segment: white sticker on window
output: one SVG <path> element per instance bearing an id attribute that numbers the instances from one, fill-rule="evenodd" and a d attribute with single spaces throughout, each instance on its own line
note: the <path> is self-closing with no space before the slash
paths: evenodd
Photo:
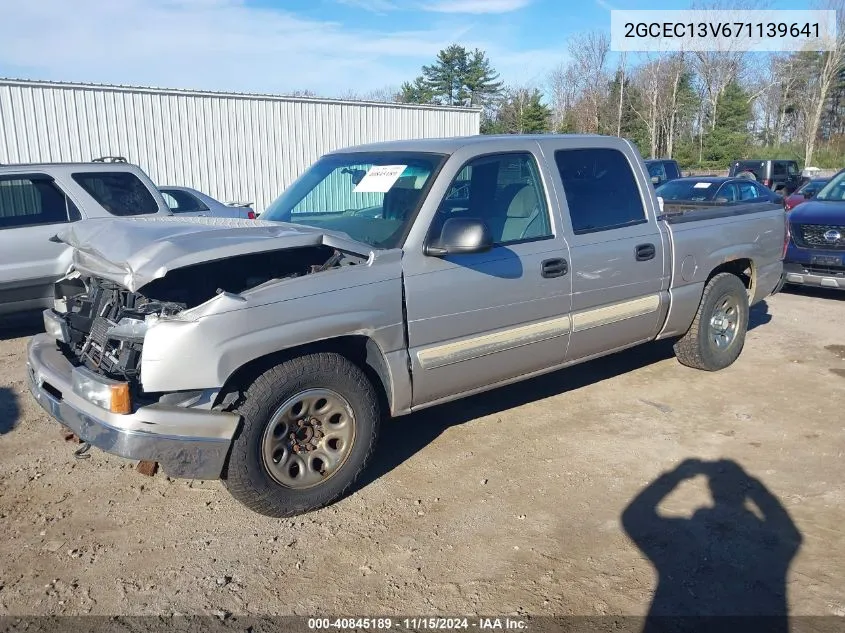
<path id="1" fill-rule="evenodd" d="M 713 183 L 705 182 L 699 182 L 694 185 L 694 188 L 699 189 L 707 188 L 711 187 Z"/>
<path id="2" fill-rule="evenodd" d="M 364 177 L 358 184 L 353 191 L 359 193 L 387 193 L 408 166 L 405 165 L 385 165 L 381 166 L 377 165 L 370 168 Z"/>

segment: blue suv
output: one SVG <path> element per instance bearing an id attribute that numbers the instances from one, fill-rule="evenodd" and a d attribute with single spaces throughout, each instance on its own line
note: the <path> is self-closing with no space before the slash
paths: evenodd
<path id="1" fill-rule="evenodd" d="M 798 206 L 788 214 L 791 237 L 784 262 L 785 283 L 833 288 L 845 290 L 845 169 L 837 173 L 823 189 L 812 199 Z"/>

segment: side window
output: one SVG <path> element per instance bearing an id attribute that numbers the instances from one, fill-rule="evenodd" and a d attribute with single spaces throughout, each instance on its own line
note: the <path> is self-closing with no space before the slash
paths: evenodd
<path id="1" fill-rule="evenodd" d="M 798 168 L 797 163 L 793 162 L 789 162 L 788 164 L 787 162 L 787 171 L 789 176 L 797 176 L 799 172 Z"/>
<path id="2" fill-rule="evenodd" d="M 155 198 L 140 179 L 130 172 L 117 171 L 119 172 L 79 172 L 72 174 L 72 178 L 91 196 L 112 215 L 121 216 L 128 216 L 157 213 L 158 207 Z"/>
<path id="3" fill-rule="evenodd" d="M 0 179 L 0 230 L 5 229 L 47 224 L 65 223 L 72 219 L 77 219 L 80 213 L 51 180 L 34 176 L 13 176 Z"/>
<path id="4" fill-rule="evenodd" d="M 680 177 L 679 169 L 676 162 L 672 161 L 666 163 L 666 169 L 667 175 L 669 179 L 676 179 Z"/>
<path id="5" fill-rule="evenodd" d="M 161 191 L 167 205 L 174 213 L 191 212 L 205 211 L 209 209 L 205 204 L 191 194 L 181 190 L 171 189 Z"/>
<path id="6" fill-rule="evenodd" d="M 785 163 L 776 161 L 773 161 L 772 166 L 773 178 L 781 178 L 786 177 L 787 173 L 787 168 Z"/>
<path id="7" fill-rule="evenodd" d="M 658 177 L 661 183 L 667 180 L 667 173 L 664 166 L 664 163 L 660 162 L 650 163 L 649 162 L 648 167 L 649 177 Z"/>
<path id="8" fill-rule="evenodd" d="M 581 234 L 624 227 L 647 222 L 640 192 L 630 164 L 624 155 L 617 150 L 605 148 L 585 149 L 560 150 L 555 153 L 555 159 L 562 182 L 574 233 Z"/>
<path id="9" fill-rule="evenodd" d="M 737 184 L 740 194 L 740 200 L 752 200 L 761 197 L 761 195 L 755 184 L 750 182 L 743 182 Z"/>
<path id="10" fill-rule="evenodd" d="M 729 202 L 733 202 L 738 200 L 739 198 L 737 190 L 737 186 L 733 183 L 726 183 L 721 187 L 716 196 L 716 198 L 720 198 L 725 199 Z"/>
<path id="11" fill-rule="evenodd" d="M 535 160 L 529 153 L 509 154 L 484 156 L 470 162 L 460 171 L 447 192 L 440 206 L 432 228 L 433 235 L 439 231 L 446 219 L 453 217 L 469 217 L 480 218 L 487 224 L 496 245 L 553 236 L 543 187 Z"/>

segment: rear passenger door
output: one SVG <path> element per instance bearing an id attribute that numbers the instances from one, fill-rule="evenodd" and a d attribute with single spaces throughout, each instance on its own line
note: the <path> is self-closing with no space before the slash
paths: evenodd
<path id="1" fill-rule="evenodd" d="M 653 204 L 646 204 L 646 195 L 652 197 L 652 192 L 641 188 L 634 172 L 642 173 L 632 154 L 624 152 L 625 147 L 582 147 L 567 149 L 565 145 L 553 152 L 563 192 L 564 221 L 569 223 L 567 239 L 570 246 L 572 283 L 572 330 L 567 362 L 601 354 L 654 338 L 665 316 L 668 304 L 669 264 L 666 258 L 668 251 L 654 216 Z"/>
<path id="2" fill-rule="evenodd" d="M 63 262 L 60 256 L 68 249 L 66 245 L 49 240 L 67 223 L 81 218 L 78 208 L 59 188 L 51 177 L 38 173 L 0 176 L 0 277 L 0 314 L 45 307 L 52 304 L 53 284 L 64 273 L 69 262 Z"/>

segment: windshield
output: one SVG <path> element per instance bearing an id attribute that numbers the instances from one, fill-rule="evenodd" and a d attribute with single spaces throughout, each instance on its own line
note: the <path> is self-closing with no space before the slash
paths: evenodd
<path id="1" fill-rule="evenodd" d="M 720 182 L 689 180 L 681 179 L 683 180 L 672 180 L 662 185 L 655 190 L 656 195 L 661 197 L 665 200 L 706 201 L 712 200 L 719 188 Z"/>
<path id="2" fill-rule="evenodd" d="M 841 201 L 845 200 L 845 171 L 842 171 L 835 176 L 816 194 L 815 199 L 818 200 Z"/>
<path id="3" fill-rule="evenodd" d="M 261 214 L 261 219 L 304 225 L 347 234 L 351 238 L 378 248 L 393 248 L 399 246 L 424 196 L 445 156 L 440 154 L 399 152 L 363 152 L 338 154 L 322 157 Z"/>
<path id="4" fill-rule="evenodd" d="M 825 180 L 811 180 L 802 186 L 796 193 L 804 194 L 805 193 L 813 195 L 822 189 L 829 181 Z"/>

